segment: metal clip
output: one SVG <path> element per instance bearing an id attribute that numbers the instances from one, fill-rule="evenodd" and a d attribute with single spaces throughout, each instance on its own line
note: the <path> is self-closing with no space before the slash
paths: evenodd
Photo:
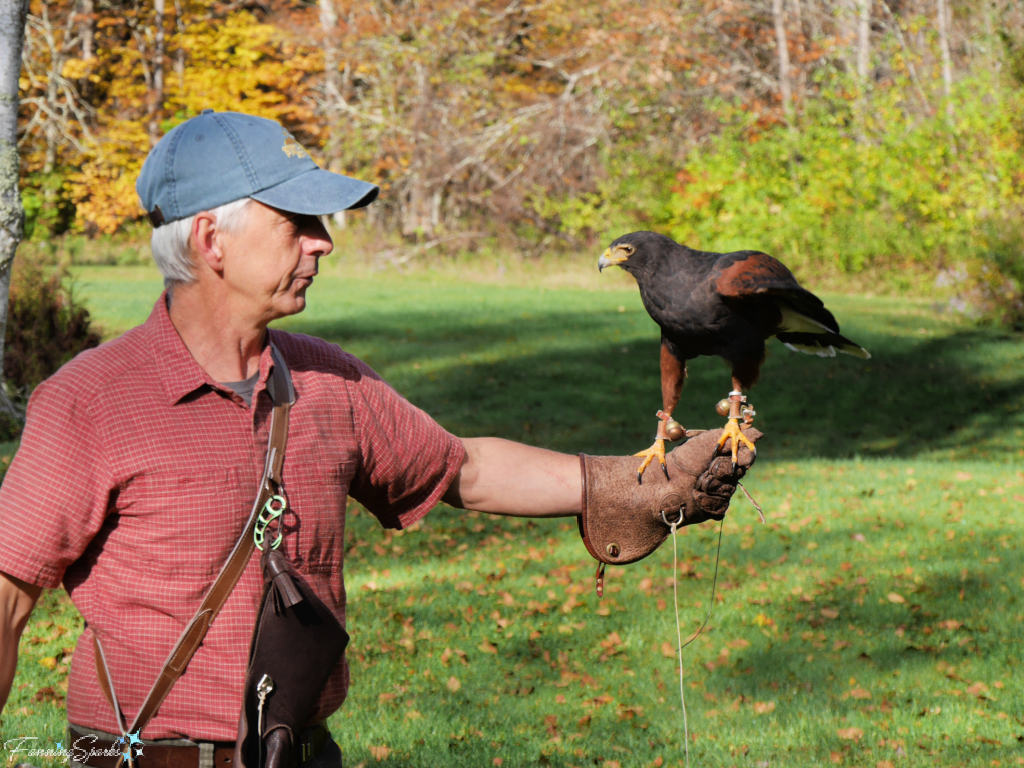
<path id="1" fill-rule="evenodd" d="M 287 508 L 287 501 L 283 496 L 275 495 L 268 500 L 259 514 L 253 534 L 256 547 L 262 552 L 267 529 L 271 522 L 279 518 Z M 278 526 L 277 536 L 270 546 L 273 550 L 279 547 L 283 538 Z"/>
<path id="2" fill-rule="evenodd" d="M 268 674 L 264 674 L 258 683 L 256 689 L 259 698 L 258 707 L 257 733 L 262 740 L 263 734 L 263 713 L 265 701 L 267 697 L 274 689 L 274 681 Z"/>

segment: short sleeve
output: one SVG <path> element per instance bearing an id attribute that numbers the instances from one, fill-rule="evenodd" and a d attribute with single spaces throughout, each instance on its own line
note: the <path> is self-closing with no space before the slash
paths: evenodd
<path id="1" fill-rule="evenodd" d="M 404 528 L 425 516 L 438 502 L 461 469 L 465 456 L 463 444 L 424 412 L 410 403 L 382 380 L 366 365 L 357 360 L 361 375 L 351 382 L 353 416 L 361 461 L 350 488 L 350 495 L 374 514 L 387 528 Z"/>
<path id="2" fill-rule="evenodd" d="M 0 487 L 0 530 L 4 531 L 4 545 L 0 549 L 0 570 L 14 577 L 45 588 L 53 588 L 59 585 L 68 566 L 78 559 L 103 525 L 110 500 L 109 473 L 102 460 L 101 441 L 95 436 L 96 422 L 83 402 L 59 380 L 51 379 L 38 386 L 31 396 L 20 447 Z"/>

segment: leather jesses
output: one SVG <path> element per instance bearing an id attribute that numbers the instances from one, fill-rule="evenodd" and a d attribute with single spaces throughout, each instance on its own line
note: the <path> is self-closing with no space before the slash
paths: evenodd
<path id="1" fill-rule="evenodd" d="M 656 464 L 651 465 L 638 484 L 636 477 L 639 458 L 631 456 L 592 456 L 580 454 L 582 477 L 582 513 L 578 518 L 580 534 L 589 553 L 603 564 L 624 565 L 638 561 L 656 550 L 669 535 L 672 523 L 683 526 L 723 517 L 739 480 L 753 463 L 754 455 L 745 447 L 740 447 L 737 470 L 733 473 L 730 457 L 717 456 L 717 441 L 722 433 L 720 429 L 702 432 L 666 455 L 668 479 Z M 763 436 L 759 431 L 751 428 L 743 432 L 754 443 Z"/>

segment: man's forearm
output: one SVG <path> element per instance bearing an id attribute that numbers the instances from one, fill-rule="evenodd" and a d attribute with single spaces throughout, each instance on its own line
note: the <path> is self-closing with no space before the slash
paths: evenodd
<path id="1" fill-rule="evenodd" d="M 2 712 L 7 701 L 17 666 L 19 640 L 42 589 L 0 572 L 0 712 Z"/>
<path id="2" fill-rule="evenodd" d="M 581 475 L 579 458 L 498 438 L 464 438 L 463 443 L 468 454 L 461 470 L 444 497 L 445 502 L 457 507 L 496 514 L 526 517 L 563 517 L 581 514 Z"/>

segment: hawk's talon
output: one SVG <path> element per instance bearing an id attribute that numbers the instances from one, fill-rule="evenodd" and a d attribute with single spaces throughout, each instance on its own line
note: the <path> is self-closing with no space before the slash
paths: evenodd
<path id="1" fill-rule="evenodd" d="M 665 458 L 664 439 L 658 438 L 650 448 L 633 455 L 640 457 L 644 457 L 644 460 L 638 469 L 637 474 L 638 484 L 642 484 L 642 475 L 656 457 L 658 459 L 667 478 L 668 478 L 668 472 Z"/>
<path id="2" fill-rule="evenodd" d="M 740 443 L 744 444 L 756 457 L 756 446 L 743 434 L 736 418 L 730 418 L 728 421 L 718 442 L 718 448 L 721 449 L 727 441 L 731 440 L 732 473 L 735 474 L 738 466 L 738 452 Z"/>

